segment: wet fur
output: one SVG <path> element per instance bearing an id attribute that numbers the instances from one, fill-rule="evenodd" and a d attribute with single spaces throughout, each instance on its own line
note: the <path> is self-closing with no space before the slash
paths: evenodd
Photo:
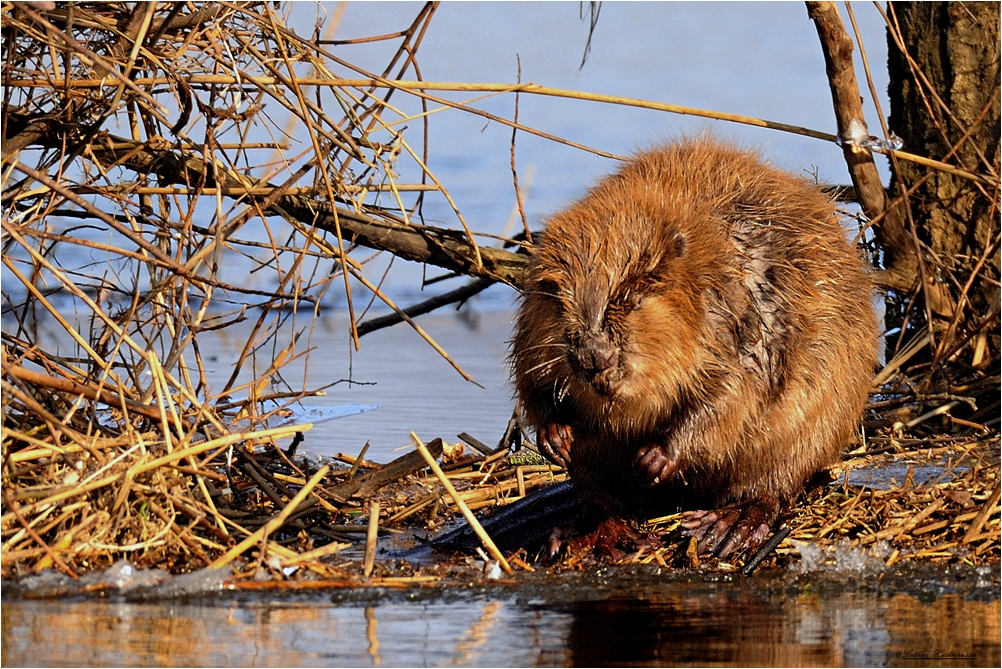
<path id="1" fill-rule="evenodd" d="M 865 401 L 875 360 L 876 326 L 871 307 L 871 286 L 857 254 L 848 245 L 833 206 L 816 185 L 765 165 L 757 156 L 706 139 L 669 145 L 641 155 L 593 188 L 585 198 L 551 219 L 530 263 L 510 358 L 526 424 L 539 428 L 556 423 L 572 427 L 570 477 L 592 505 L 613 514 L 646 516 L 683 509 L 710 508 L 767 495 L 790 501 L 813 473 L 836 460 L 854 435 Z M 655 486 L 637 471 L 635 461 L 642 450 L 656 447 L 671 464 L 672 475 Z"/>

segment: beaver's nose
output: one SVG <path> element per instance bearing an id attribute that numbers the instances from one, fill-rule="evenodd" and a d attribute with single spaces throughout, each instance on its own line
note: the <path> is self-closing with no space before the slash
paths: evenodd
<path id="1" fill-rule="evenodd" d="M 618 349 L 603 332 L 587 333 L 582 336 L 573 348 L 573 355 L 579 367 L 587 373 L 594 375 L 615 367 L 618 361 Z"/>

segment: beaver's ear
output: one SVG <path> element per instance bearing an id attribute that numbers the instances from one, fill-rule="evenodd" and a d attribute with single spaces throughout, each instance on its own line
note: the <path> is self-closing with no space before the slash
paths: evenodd
<path id="1" fill-rule="evenodd" d="M 666 250 L 666 255 L 674 257 L 680 257 L 685 253 L 686 247 L 686 239 L 684 234 L 677 230 L 668 241 L 667 239 Z"/>
<path id="2" fill-rule="evenodd" d="M 659 244 L 658 252 L 652 256 L 654 261 L 648 269 L 648 276 L 653 279 L 658 280 L 673 273 L 676 260 L 684 255 L 687 247 L 685 235 L 679 230 L 666 235 Z"/>
<path id="3" fill-rule="evenodd" d="M 559 300 L 561 291 L 560 283 L 553 278 L 544 276 L 538 276 L 526 286 L 527 290 L 526 292 L 551 297 Z"/>

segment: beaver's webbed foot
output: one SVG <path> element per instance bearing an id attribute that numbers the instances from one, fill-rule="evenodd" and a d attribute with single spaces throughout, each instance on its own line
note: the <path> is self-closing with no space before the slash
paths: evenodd
<path id="1" fill-rule="evenodd" d="M 656 542 L 652 537 L 639 533 L 631 527 L 629 523 L 619 517 L 612 516 L 602 519 L 589 533 L 571 538 L 569 549 L 571 553 L 591 549 L 596 554 L 617 561 L 624 559 L 632 552 L 643 546 L 653 546 Z"/>
<path id="2" fill-rule="evenodd" d="M 726 558 L 739 548 L 745 548 L 750 554 L 763 543 L 779 514 L 779 500 L 771 496 L 762 496 L 749 501 L 726 506 L 713 511 L 692 511 L 683 515 L 682 526 L 687 530 L 689 535 L 697 538 L 697 549 L 701 553 L 710 549 L 717 557 Z"/>
<path id="3" fill-rule="evenodd" d="M 642 482 L 648 487 L 654 487 L 666 481 L 676 474 L 680 467 L 680 461 L 663 446 L 653 442 L 641 448 L 634 459 L 634 467 Z"/>
<path id="4" fill-rule="evenodd" d="M 540 428 L 537 434 L 537 446 L 542 454 L 556 464 L 566 469 L 571 460 L 571 450 L 573 442 L 573 435 L 572 428 L 568 425 L 549 423 Z"/>

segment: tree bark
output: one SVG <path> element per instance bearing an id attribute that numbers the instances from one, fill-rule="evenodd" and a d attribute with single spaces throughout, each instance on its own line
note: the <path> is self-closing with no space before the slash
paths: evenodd
<path id="1" fill-rule="evenodd" d="M 893 194 L 906 194 L 906 201 L 928 274 L 950 294 L 951 309 L 907 309 L 907 296 L 889 304 L 889 326 L 905 326 L 909 330 L 924 324 L 930 314 L 937 347 L 933 358 L 940 362 L 961 350 L 961 358 L 976 367 L 999 367 L 999 243 L 1000 85 L 999 56 L 1000 4 L 993 2 L 891 2 L 888 7 L 890 129 L 904 140 L 904 150 L 947 162 L 994 179 L 991 186 L 901 161 L 893 163 Z"/>
<path id="2" fill-rule="evenodd" d="M 878 242 L 884 254 L 884 270 L 877 272 L 876 280 L 886 288 L 907 291 L 913 288 L 919 280 L 919 270 L 914 244 L 904 225 L 905 213 L 900 203 L 894 204 L 888 200 L 871 151 L 855 146 L 851 141 L 844 141 L 843 148 L 846 163 L 858 201 L 867 218 L 876 222 L 874 230 Z M 844 26 L 834 3 L 807 1 L 806 5 L 810 19 L 815 23 L 824 56 L 839 138 L 850 136 L 853 123 L 866 127 L 859 86 L 855 74 L 852 55 L 854 48 L 853 43 Z"/>

